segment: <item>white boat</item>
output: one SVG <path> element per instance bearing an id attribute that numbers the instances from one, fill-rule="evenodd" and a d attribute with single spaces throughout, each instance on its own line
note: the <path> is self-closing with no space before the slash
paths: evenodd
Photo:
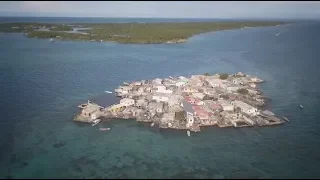
<path id="1" fill-rule="evenodd" d="M 92 126 L 94 126 L 100 122 L 102 120 L 98 119 L 94 119 L 96 120 L 93 120 Z"/>
<path id="2" fill-rule="evenodd" d="M 302 110 L 304 108 L 301 104 L 300 107 Z"/>
<path id="3" fill-rule="evenodd" d="M 110 128 L 99 128 L 100 131 L 106 131 L 110 130 Z"/>
<path id="4" fill-rule="evenodd" d="M 54 39 L 52 38 L 51 37 L 49 41 L 51 42 L 54 42 Z"/>
<path id="5" fill-rule="evenodd" d="M 113 92 L 109 91 L 104 91 L 107 93 L 111 94 Z"/>
<path id="6" fill-rule="evenodd" d="M 289 122 L 288 118 L 284 117 L 283 118 L 285 121 Z"/>
<path id="7" fill-rule="evenodd" d="M 190 136 L 190 131 L 188 129 L 187 134 L 189 138 Z"/>

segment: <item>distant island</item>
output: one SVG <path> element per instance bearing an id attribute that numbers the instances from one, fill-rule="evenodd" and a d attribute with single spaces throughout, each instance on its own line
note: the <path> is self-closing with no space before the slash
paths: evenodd
<path id="1" fill-rule="evenodd" d="M 37 23 L 4 23 L 0 24 L 0 32 L 8 32 L 6 33 L 18 32 L 25 33 L 27 37 L 34 38 L 55 38 L 61 40 L 72 40 L 95 41 L 109 41 L 121 43 L 149 44 L 172 43 L 182 43 L 192 36 L 203 33 L 214 31 L 227 30 L 252 27 L 273 26 L 284 24 L 284 22 L 261 22 L 253 21 L 251 22 L 180 22 L 146 23 L 115 23 L 93 24 L 86 24 L 82 23 L 78 24 L 59 24 Z"/>
<path id="2" fill-rule="evenodd" d="M 162 79 L 158 78 L 151 80 L 143 80 L 130 83 L 125 83 L 115 90 L 116 95 L 122 98 L 119 103 L 106 107 L 102 107 L 97 104 L 89 102 L 78 106 L 82 111 L 73 118 L 76 121 L 98 124 L 101 119 L 113 119 L 117 118 L 126 119 L 135 119 L 140 122 L 150 122 L 152 127 L 156 125 L 161 128 L 182 129 L 195 132 L 200 131 L 200 127 L 207 126 L 230 127 L 264 126 L 281 124 L 288 120 L 285 118 L 277 118 L 270 110 L 261 110 L 266 104 L 266 99 L 258 88 L 256 84 L 264 81 L 260 79 L 240 72 L 236 74 L 219 74 L 211 75 L 207 73 L 203 75 L 193 75 L 189 78 L 181 76 Z"/>

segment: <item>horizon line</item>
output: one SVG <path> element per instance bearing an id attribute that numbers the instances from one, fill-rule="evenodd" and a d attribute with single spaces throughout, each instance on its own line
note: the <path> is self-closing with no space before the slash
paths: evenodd
<path id="1" fill-rule="evenodd" d="M 270 20 L 320 20 L 320 18 L 314 17 L 316 18 L 291 18 L 287 17 L 281 18 L 270 18 L 266 17 L 264 18 L 260 17 L 256 18 L 252 17 L 242 17 L 236 18 L 238 17 L 229 18 L 225 18 L 221 17 L 217 18 L 201 17 L 123 17 L 119 16 L 115 17 L 94 16 L 31 16 L 4 16 L 0 15 L 0 18 L 122 18 L 133 19 L 137 18 L 142 19 L 214 19 L 219 20 L 219 19 L 223 20 L 242 19 L 251 19 Z"/>

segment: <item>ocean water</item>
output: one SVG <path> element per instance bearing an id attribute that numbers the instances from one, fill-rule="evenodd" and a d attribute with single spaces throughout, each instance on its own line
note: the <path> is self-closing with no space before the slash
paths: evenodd
<path id="1" fill-rule="evenodd" d="M 205 33 L 191 38 L 184 44 L 138 45 L 113 43 L 60 41 L 52 43 L 45 39 L 29 39 L 20 34 L 0 34 L 0 95 L 1 101 L 0 105 L 2 117 L 0 121 L 0 178 L 192 178 L 319 178 L 320 151 L 320 115 L 316 112 L 320 107 L 320 75 L 319 70 L 320 22 L 300 22 L 281 26 L 243 29 Z M 238 71 L 259 76 L 267 81 L 260 86 L 266 95 L 272 99 L 269 106 L 273 112 L 280 116 L 287 116 L 290 122 L 280 126 L 270 127 L 234 129 L 206 128 L 199 133 L 194 133 L 188 138 L 185 131 L 162 130 L 157 131 L 131 120 L 115 120 L 94 126 L 76 123 L 71 120 L 74 113 L 78 112 L 77 105 L 90 99 L 107 104 L 115 100 L 103 91 L 112 90 L 124 81 L 130 81 L 160 77 L 223 72 L 233 73 Z M 111 127 L 110 131 L 100 132 L 98 127 Z M 303 103 L 304 109 L 298 107 Z"/>

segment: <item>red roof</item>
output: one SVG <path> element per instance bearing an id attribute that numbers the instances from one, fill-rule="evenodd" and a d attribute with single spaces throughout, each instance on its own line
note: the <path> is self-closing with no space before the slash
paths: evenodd
<path id="1" fill-rule="evenodd" d="M 198 116 L 208 116 L 208 112 L 203 109 L 202 108 L 198 106 L 199 107 L 194 107 L 194 110 Z"/>
<path id="2" fill-rule="evenodd" d="M 196 104 L 197 103 L 201 101 L 198 99 L 193 98 L 188 96 L 187 95 L 184 99 L 188 102 L 192 104 Z"/>

